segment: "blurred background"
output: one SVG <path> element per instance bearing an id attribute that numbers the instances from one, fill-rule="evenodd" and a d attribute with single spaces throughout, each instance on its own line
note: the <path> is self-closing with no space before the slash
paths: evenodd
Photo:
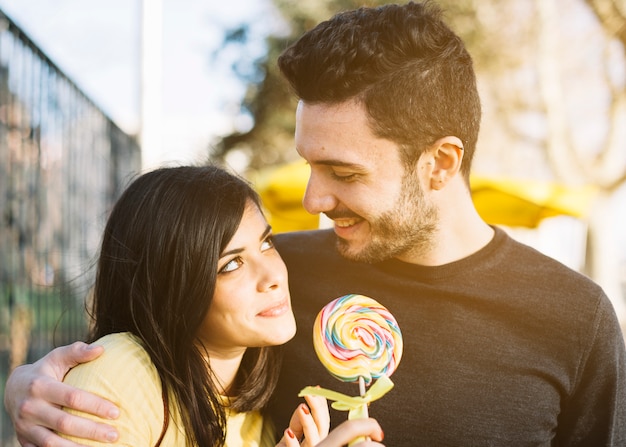
<path id="1" fill-rule="evenodd" d="M 214 162 L 226 165 L 250 179 L 261 192 L 275 231 L 306 229 L 325 224 L 300 208 L 308 171 L 293 149 L 295 99 L 279 76 L 275 61 L 281 50 L 303 32 L 339 10 L 390 2 L 341 0 L 231 0 L 227 2 L 200 0 L 0 0 L 0 392 L 10 371 L 18 364 L 34 361 L 55 346 L 83 338 L 86 328 L 84 301 L 93 277 L 93 262 L 109 207 L 134 174 L 162 165 Z M 472 192 L 477 208 L 487 221 L 599 282 L 611 299 L 623 323 L 626 319 L 626 66 L 626 4 L 620 0 L 439 0 L 453 29 L 463 37 L 474 59 L 485 113 L 472 178 Z M 0 412 L 0 445 L 14 444 L 12 428 L 4 412 Z"/>

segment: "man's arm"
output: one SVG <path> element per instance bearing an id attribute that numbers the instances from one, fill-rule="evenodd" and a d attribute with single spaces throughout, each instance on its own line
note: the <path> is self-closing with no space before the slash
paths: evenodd
<path id="1" fill-rule="evenodd" d="M 589 345 L 581 359 L 576 379 L 573 384 L 574 392 L 566 399 L 559 417 L 559 425 L 555 439 L 559 445 L 576 446 L 585 446 L 620 447 L 626 445 L 626 354 L 623 335 L 610 302 L 607 298 L 601 301 L 596 317 L 592 322 L 594 330 L 588 335 Z"/>
<path id="2" fill-rule="evenodd" d="M 112 403 L 97 396 L 62 383 L 63 378 L 70 369 L 78 364 L 87 362 L 96 358 L 102 354 L 103 348 L 95 345 L 91 346 L 81 342 L 77 342 L 71 345 L 57 348 L 35 363 L 21 366 L 15 369 L 8 378 L 5 390 L 4 404 L 13 422 L 20 444 L 25 447 L 31 447 L 44 445 L 52 447 L 74 447 L 78 445 L 56 435 L 53 430 L 72 436 L 104 442 L 116 442 L 118 434 L 114 427 L 84 419 L 67 413 L 61 407 L 66 407 L 92 414 L 107 419 L 116 419 L 119 415 L 119 409 Z"/>

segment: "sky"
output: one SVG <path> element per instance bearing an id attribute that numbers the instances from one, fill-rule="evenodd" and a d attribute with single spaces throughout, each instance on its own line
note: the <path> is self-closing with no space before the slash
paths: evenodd
<path id="1" fill-rule="evenodd" d="M 212 54 L 220 45 L 224 29 L 246 20 L 272 17 L 270 2 L 266 0 L 232 0 L 226 1 L 188 0 L 162 0 L 161 57 L 160 88 L 155 98 L 160 106 L 159 144 L 146 158 L 153 164 L 190 163 L 206 159 L 208 145 L 214 136 L 228 133 L 238 124 L 234 120 L 244 88 L 229 70 L 228 65 L 212 58 Z M 0 0 L 0 7 L 43 51 L 84 92 L 124 131 L 133 134 L 140 132 L 141 114 L 141 0 Z M 256 21 L 260 44 L 263 35 L 275 20 Z M 149 0 L 151 5 L 160 4 L 155 0 Z"/>

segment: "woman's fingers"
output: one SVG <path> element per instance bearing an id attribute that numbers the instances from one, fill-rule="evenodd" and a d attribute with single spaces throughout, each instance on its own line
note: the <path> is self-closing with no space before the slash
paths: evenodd
<path id="1" fill-rule="evenodd" d="M 283 437 L 278 445 L 280 447 L 297 447 L 301 446 L 312 447 L 339 447 L 344 446 L 357 439 L 362 438 L 366 440 L 353 445 L 353 447 L 381 447 L 384 436 L 382 429 L 376 420 L 371 418 L 349 420 L 343 423 L 329 433 L 330 419 L 327 402 L 325 398 L 317 396 L 306 396 L 307 404 L 300 404 L 291 418 L 289 428 L 285 430 Z"/>
<path id="2" fill-rule="evenodd" d="M 360 438 L 365 439 L 351 447 L 385 447 L 381 443 L 384 438 L 384 433 L 376 420 L 371 418 L 349 420 L 341 424 L 329 433 L 327 425 L 329 422 L 328 409 L 324 410 L 320 401 L 306 399 L 309 404 L 317 413 L 317 420 L 312 411 L 306 404 L 301 404 L 294 413 L 291 419 L 289 428 L 284 431 L 284 436 L 276 447 L 297 447 L 301 446 L 314 447 L 339 447 L 344 446 Z M 323 404 L 326 405 L 325 398 Z"/>
<path id="3" fill-rule="evenodd" d="M 294 412 L 290 421 L 289 428 L 290 432 L 294 435 L 295 439 L 300 441 L 304 439 L 302 446 L 313 446 L 322 440 L 328 434 L 330 422 L 330 418 L 326 399 L 322 397 L 306 396 L 307 404 L 301 404 Z"/>
<path id="4" fill-rule="evenodd" d="M 283 433 L 283 437 L 280 441 L 275 447 L 300 447 L 300 443 L 294 432 L 288 427 Z"/>
<path id="5" fill-rule="evenodd" d="M 317 432 L 318 440 L 325 438 L 328 434 L 330 426 L 330 415 L 326 398 L 319 396 L 305 396 L 306 401 Z M 308 437 L 305 430 L 304 436 Z M 312 428 L 314 426 L 308 425 Z M 309 445 L 316 445 L 312 443 Z"/>
<path id="6" fill-rule="evenodd" d="M 354 447 L 366 447 L 383 446 L 379 443 L 384 439 L 384 434 L 380 426 L 376 420 L 371 418 L 359 419 L 349 420 L 341 424 L 336 428 L 330 432 L 328 436 L 320 443 L 315 447 L 337 447 L 346 445 L 357 438 L 364 437 L 372 439 L 354 444 Z"/>
<path id="7" fill-rule="evenodd" d="M 323 437 L 320 433 L 312 414 L 308 406 L 304 404 L 301 404 L 298 409 L 299 420 L 303 430 L 304 438 L 302 445 L 308 447 L 316 445 Z"/>

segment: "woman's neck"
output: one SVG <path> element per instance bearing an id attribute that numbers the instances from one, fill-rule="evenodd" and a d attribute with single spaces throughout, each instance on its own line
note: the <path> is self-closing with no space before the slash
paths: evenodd
<path id="1" fill-rule="evenodd" d="M 233 387 L 245 350 L 246 349 L 226 352 L 216 352 L 208 349 L 208 362 L 218 386 L 221 390 L 221 394 L 228 396 L 234 392 Z"/>

